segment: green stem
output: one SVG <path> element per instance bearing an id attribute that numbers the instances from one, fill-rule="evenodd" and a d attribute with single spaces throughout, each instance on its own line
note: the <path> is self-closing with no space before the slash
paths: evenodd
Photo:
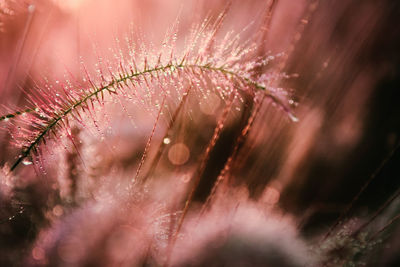
<path id="1" fill-rule="evenodd" d="M 7 114 L 3 116 L 0 116 L 0 121 L 5 121 L 9 119 L 11 119 L 24 114 L 26 113 L 30 113 L 36 111 L 35 108 L 28 108 L 26 109 L 21 111 L 17 111 L 13 113 Z"/>

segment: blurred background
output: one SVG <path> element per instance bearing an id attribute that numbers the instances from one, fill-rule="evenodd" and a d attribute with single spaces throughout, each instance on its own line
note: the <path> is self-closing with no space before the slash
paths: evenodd
<path id="1" fill-rule="evenodd" d="M 308 237 L 324 234 L 368 181 L 372 181 L 344 217 L 368 218 L 392 196 L 399 192 L 400 184 L 400 106 L 398 102 L 400 98 L 400 2 L 387 0 L 301 1 L 221 0 L 146 0 L 72 0 L 68 1 L 48 0 L 17 1 L 0 0 L 0 115 L 23 109 L 30 103 L 27 97 L 38 83 L 65 79 L 66 72 L 81 80 L 82 76 L 81 61 L 90 67 L 100 60 L 92 50 L 101 51 L 106 58 L 108 48 L 115 46 L 115 41 L 132 32 L 157 45 L 163 41 L 165 33 L 178 18 L 179 28 L 177 48 L 182 48 L 193 23 L 201 22 L 206 16 L 216 16 L 228 7 L 228 12 L 221 30 L 221 36 L 229 31 L 240 32 L 247 27 L 240 37 L 244 40 L 258 35 L 260 54 L 285 55 L 274 67 L 289 75 L 278 86 L 287 92 L 299 122 L 292 122 L 270 102 L 262 106 L 248 137 L 241 146 L 230 173 L 232 186 L 245 186 L 250 197 L 267 205 L 272 205 L 297 218 L 299 231 Z M 195 170 L 204 147 L 211 137 L 218 115 L 223 110 L 223 101 L 217 97 L 209 97 L 203 104 L 191 99 L 172 130 L 171 139 L 165 141 L 162 131 L 156 132 L 155 140 L 168 146 L 155 173 L 156 177 L 177 176 L 184 180 Z M 153 123 L 146 111 L 133 110 L 138 119 L 135 127 L 126 128 L 123 118 L 106 141 L 109 146 L 117 145 L 118 157 L 108 157 L 94 137 L 86 137 L 85 130 L 77 126 L 74 131 L 85 141 L 82 146 L 91 144 L 88 158 L 95 153 L 102 157 L 84 167 L 74 151 L 63 157 L 63 171 L 49 164 L 47 172 L 55 177 L 42 179 L 59 180 L 61 175 L 99 177 L 120 170 L 133 171 L 139 162 Z M 223 168 L 246 119 L 249 105 L 245 100 L 232 116 L 232 120 L 224 130 L 210 159 L 195 197 L 197 201 L 205 201 L 218 175 Z M 11 226 L 0 225 L 4 238 L 0 246 L 29 244 L 36 236 L 32 225 L 44 219 L 33 219 L 30 213 L 16 218 Z M 7 123 L 0 121 L 5 130 L 0 132 L 0 167 L 14 162 L 19 150 L 13 146 Z M 395 252 L 399 245 L 395 239 L 399 234 L 399 228 L 394 224 L 388 238 L 394 248 L 381 251 L 381 266 L 399 263 Z M 381 227 L 400 212 L 399 202 L 396 198 L 375 229 Z M 46 175 L 35 173 L 28 167 L 19 170 L 20 175 L 31 181 Z M 53 207 L 50 200 L 51 193 L 40 193 L 44 199 L 28 200 Z M 19 206 L 15 205 L 7 208 L 2 219 L 12 215 Z M 24 185 L 23 194 L 36 196 L 33 191 Z M 2 254 L 5 263 L 12 261 L 14 256 Z M 111 109 L 109 116 L 121 116 L 118 112 Z M 52 196 L 54 202 L 68 194 Z M 77 196 L 73 202 L 77 205 L 82 200 Z M 78 192 L 82 182 L 75 185 Z M 153 147 L 150 158 L 156 153 Z M 166 121 L 161 126 L 166 129 Z"/>

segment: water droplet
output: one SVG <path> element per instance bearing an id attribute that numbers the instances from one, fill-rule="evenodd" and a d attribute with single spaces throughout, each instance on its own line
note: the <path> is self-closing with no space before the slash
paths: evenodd
<path id="1" fill-rule="evenodd" d="M 294 114 L 290 113 L 288 113 L 289 118 L 294 122 L 298 122 L 299 120 Z"/>
<path id="2" fill-rule="evenodd" d="M 32 251 L 32 256 L 34 259 L 40 261 L 38 260 L 43 260 L 45 256 L 45 253 L 43 249 L 39 247 L 35 247 Z"/>
<path id="3" fill-rule="evenodd" d="M 32 4 L 28 6 L 28 11 L 29 13 L 33 13 L 35 10 L 35 5 Z"/>
<path id="4" fill-rule="evenodd" d="M 33 163 L 31 161 L 25 158 L 26 159 L 22 160 L 22 163 L 25 165 L 30 165 Z"/>
<path id="5" fill-rule="evenodd" d="M 188 183 L 191 179 L 191 178 L 190 174 L 186 174 L 181 177 L 181 181 L 184 183 Z"/>
<path id="6" fill-rule="evenodd" d="M 64 211 L 62 207 L 63 206 L 57 205 L 53 208 L 53 209 L 52 211 L 54 215 L 58 217 L 62 215 Z"/>

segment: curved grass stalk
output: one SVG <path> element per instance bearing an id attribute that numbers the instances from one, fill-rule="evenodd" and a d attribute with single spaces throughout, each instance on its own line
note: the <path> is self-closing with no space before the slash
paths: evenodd
<path id="1" fill-rule="evenodd" d="M 98 88 L 93 85 L 94 90 L 84 95 L 70 104 L 70 105 L 59 112 L 47 122 L 47 126 L 44 127 L 20 155 L 14 164 L 12 165 L 11 170 L 12 171 L 26 158 L 31 154 L 48 133 L 54 130 L 57 125 L 65 118 L 75 110 L 78 108 L 85 108 L 84 105 L 93 98 L 101 94 L 105 91 L 109 91 L 111 93 L 117 93 L 115 88 L 119 88 L 124 83 L 137 77 L 143 77 L 147 74 L 152 74 L 160 71 L 164 72 L 168 70 L 172 72 L 177 69 L 199 69 L 204 71 L 217 72 L 224 75 L 234 77 L 259 90 L 265 91 L 266 96 L 270 98 L 275 103 L 284 110 L 293 121 L 297 121 L 297 118 L 293 114 L 287 105 L 282 102 L 278 97 L 269 92 L 265 86 L 256 82 L 249 78 L 243 76 L 238 73 L 223 67 L 217 67 L 213 66 L 209 63 L 205 64 L 184 64 L 184 59 L 178 64 L 169 63 L 168 65 L 151 68 L 145 67 L 143 71 L 125 73 L 107 84 Z"/>

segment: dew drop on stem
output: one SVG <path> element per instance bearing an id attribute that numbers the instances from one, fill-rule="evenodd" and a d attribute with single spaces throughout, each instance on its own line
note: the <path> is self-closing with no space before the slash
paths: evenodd
<path id="1" fill-rule="evenodd" d="M 291 121 L 296 122 L 300 121 L 299 120 L 295 115 L 289 112 L 288 115 Z"/>
<path id="2" fill-rule="evenodd" d="M 30 162 L 30 160 L 25 158 L 25 159 L 22 160 L 22 164 L 28 166 L 26 165 L 30 165 L 33 164 L 31 160 Z"/>

